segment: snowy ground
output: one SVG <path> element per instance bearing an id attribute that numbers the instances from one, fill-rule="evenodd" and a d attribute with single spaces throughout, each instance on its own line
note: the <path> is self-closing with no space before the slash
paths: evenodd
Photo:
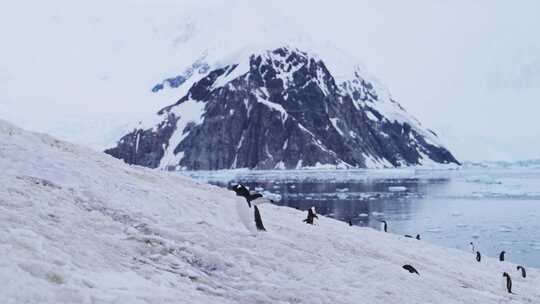
<path id="1" fill-rule="evenodd" d="M 540 303 L 539 269 L 528 269 L 528 279 L 520 279 L 514 265 L 487 258 L 478 264 L 471 253 L 440 248 L 425 242 L 354 226 L 323 217 L 316 227 L 301 222 L 305 214 L 293 209 L 264 204 L 260 209 L 268 232 L 252 236 L 238 220 L 234 205 L 238 198 L 231 192 L 172 174 L 127 166 L 110 157 L 42 135 L 25 132 L 0 120 L 0 227 L 0 303 L 386 303 Z M 506 294 L 502 284 L 503 269 L 513 275 L 515 295 Z M 420 276 L 411 274 L 400 267 L 410 263 L 420 272 Z"/>

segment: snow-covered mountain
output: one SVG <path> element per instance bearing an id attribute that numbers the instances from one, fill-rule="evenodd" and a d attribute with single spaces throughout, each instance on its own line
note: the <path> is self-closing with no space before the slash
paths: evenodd
<path id="1" fill-rule="evenodd" d="M 189 169 L 194 170 L 208 170 L 238 168 L 270 169 L 311 167 L 324 165 L 366 168 L 393 167 L 431 163 L 459 163 L 440 143 L 435 133 L 425 128 L 393 99 L 385 88 L 374 79 L 360 66 L 337 51 L 324 50 L 322 54 L 289 46 L 275 48 L 245 49 L 209 69 L 207 64 L 196 63 L 194 67 L 203 66 L 206 73 L 203 77 L 193 80 L 188 92 L 175 103 L 160 110 L 158 122 L 152 126 L 137 128 L 120 139 L 116 147 L 105 152 L 132 164 L 171 170 Z"/>
<path id="2" fill-rule="evenodd" d="M 49 133 L 60 138 L 102 150 L 126 132 L 125 124 L 139 120 L 183 96 L 183 91 L 165 89 L 180 82 L 178 76 L 187 76 L 193 63 L 200 59 L 209 63 L 245 44 L 280 40 L 296 45 L 300 40 L 336 45 L 363 61 L 391 90 L 402 106 L 437 133 L 447 147 L 458 160 L 521 160 L 539 157 L 538 129 L 531 125 L 539 111 L 540 81 L 539 65 L 540 43 L 535 30 L 540 29 L 539 1 L 468 1 L 376 2 L 365 0 L 347 0 L 338 2 L 299 0 L 254 1 L 250 0 L 146 0 L 88 1 L 51 0 L 46 1 L 11 1 L 0 10 L 0 35 L 3 39 L 0 66 L 0 117 L 32 130 Z M 165 88 L 153 94 L 150 90 L 161 83 Z M 191 78 L 198 78 L 198 69 L 194 69 Z"/>
<path id="3" fill-rule="evenodd" d="M 321 217 L 316 227 L 302 223 L 305 213 L 294 209 L 272 205 L 261 205 L 261 212 L 267 232 L 253 235 L 240 223 L 235 205 L 243 200 L 231 192 L 174 174 L 127 165 L 107 155 L 61 141 L 46 135 L 27 132 L 0 120 L 0 254 L 0 303 L 259 303 L 466 303 L 540 303 L 540 293 L 537 287 L 540 271 L 527 268 L 528 279 L 520 279 L 514 264 L 486 258 L 478 264 L 471 253 L 437 247 L 425 242 L 359 227 L 350 227 L 345 223 Z M 513 276 L 515 294 L 509 296 L 502 284 L 502 271 L 507 271 Z M 403 264 L 411 264 L 420 272 L 419 276 L 401 269 Z"/>

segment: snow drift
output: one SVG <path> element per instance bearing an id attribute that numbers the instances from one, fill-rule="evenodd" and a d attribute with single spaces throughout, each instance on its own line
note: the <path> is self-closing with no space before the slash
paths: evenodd
<path id="1" fill-rule="evenodd" d="M 540 271 L 528 268 L 528 278 L 520 279 L 515 265 L 487 258 L 478 264 L 471 253 L 437 247 L 424 242 L 362 228 L 322 217 L 316 227 L 302 223 L 305 213 L 297 210 L 270 205 L 261 206 L 261 213 L 268 232 L 252 236 L 239 221 L 234 205 L 238 199 L 232 192 L 169 173 L 126 165 L 111 157 L 40 134 L 29 133 L 0 120 L 0 265 L 0 303 L 359 303 L 540 303 L 540 292 L 537 287 Z M 507 294 L 502 285 L 502 271 L 507 271 L 513 276 L 515 294 Z M 421 275 L 410 274 L 400 267 L 405 264 L 413 265 Z"/>

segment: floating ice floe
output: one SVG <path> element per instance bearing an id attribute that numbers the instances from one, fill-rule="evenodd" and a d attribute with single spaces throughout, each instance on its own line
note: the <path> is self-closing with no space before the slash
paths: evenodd
<path id="1" fill-rule="evenodd" d="M 276 201 L 281 201 L 282 197 L 280 194 L 278 194 L 266 191 L 263 191 L 261 194 L 266 198 Z"/>
<path id="2" fill-rule="evenodd" d="M 480 175 L 478 176 L 473 176 L 466 178 L 466 182 L 471 183 L 490 184 L 502 184 L 502 182 L 488 175 Z"/>
<path id="3" fill-rule="evenodd" d="M 403 192 L 407 190 L 408 189 L 404 186 L 392 186 L 388 187 L 388 189 L 390 192 Z"/>
<path id="4" fill-rule="evenodd" d="M 499 228 L 499 232 L 512 232 L 512 228 L 508 226 L 502 226 Z"/>
<path id="5" fill-rule="evenodd" d="M 338 193 L 335 195 L 339 198 L 337 199 L 344 200 L 346 199 L 350 196 L 346 193 Z"/>
<path id="6" fill-rule="evenodd" d="M 426 230 L 427 232 L 432 233 L 439 233 L 443 232 L 443 229 L 440 227 L 428 227 Z"/>

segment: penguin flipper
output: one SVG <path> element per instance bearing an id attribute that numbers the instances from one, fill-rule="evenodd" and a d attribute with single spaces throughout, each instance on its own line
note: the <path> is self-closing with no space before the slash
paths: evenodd
<path id="1" fill-rule="evenodd" d="M 265 227 L 264 227 L 260 213 L 258 208 L 255 204 L 254 206 L 254 217 L 257 230 L 262 231 L 266 231 Z"/>

